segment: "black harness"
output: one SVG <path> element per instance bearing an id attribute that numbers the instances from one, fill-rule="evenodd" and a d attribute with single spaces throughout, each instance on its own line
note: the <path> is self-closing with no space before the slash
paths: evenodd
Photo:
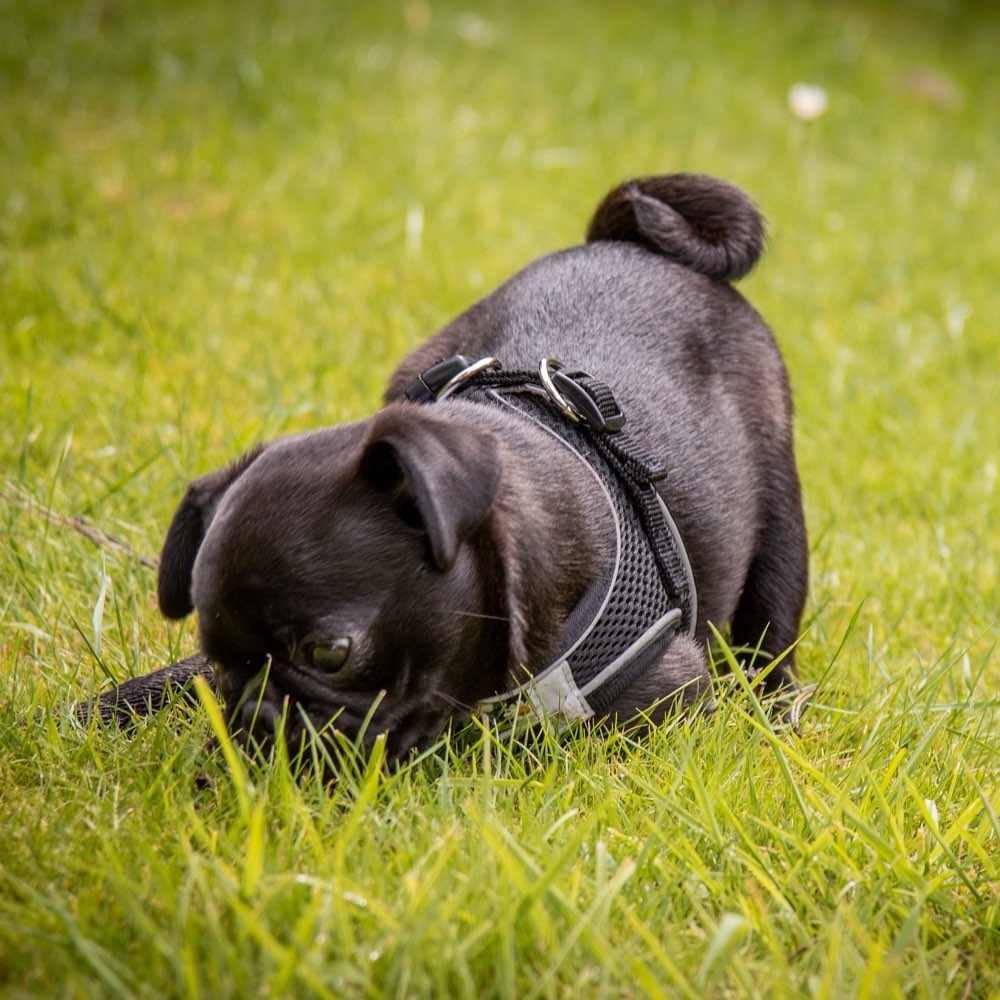
<path id="1" fill-rule="evenodd" d="M 480 709 L 492 716 L 508 716 L 513 721 L 527 713 L 557 715 L 562 722 L 604 715 L 617 698 L 635 679 L 652 668 L 677 632 L 694 633 L 697 617 L 697 598 L 692 572 L 680 535 L 655 485 L 667 475 L 663 466 L 622 430 L 626 419 L 609 386 L 583 371 L 568 372 L 554 360 L 543 359 L 537 371 L 505 371 L 494 357 L 473 361 L 458 354 L 430 366 L 408 385 L 404 396 L 414 403 L 429 404 L 459 394 L 517 412 L 552 436 L 578 460 L 601 487 L 615 524 L 616 548 L 610 572 L 590 586 L 567 619 L 553 660 L 536 671 L 525 665 L 525 681 L 479 704 Z"/>

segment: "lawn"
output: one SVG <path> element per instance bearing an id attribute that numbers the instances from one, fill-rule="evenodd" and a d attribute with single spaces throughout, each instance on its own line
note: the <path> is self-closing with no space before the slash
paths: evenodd
<path id="1" fill-rule="evenodd" d="M 0 994 L 5 996 L 632 997 L 1000 997 L 1000 489 L 1000 383 L 995 322 L 1000 313 L 1000 13 L 994 5 L 957 2 L 527 2 L 222 0 L 0 0 L 0 817 Z M 797 403 L 797 445 L 811 537 L 811 593 L 798 657 L 803 680 L 818 687 L 798 733 L 774 729 L 748 696 L 723 697 L 711 718 L 666 724 L 643 739 L 576 732 L 511 744 L 472 724 L 397 771 L 345 757 L 343 780 L 331 790 L 291 779 L 288 764 L 211 751 L 212 705 L 178 707 L 127 734 L 74 726 L 65 708 L 76 699 L 193 651 L 194 624 L 167 625 L 156 611 L 152 558 L 187 482 L 263 438 L 369 414 L 400 355 L 532 257 L 577 241 L 598 198 L 622 177 L 682 169 L 720 175 L 747 189 L 769 219 L 769 251 L 742 289 L 772 325 L 787 359 Z M 812 121 L 788 104 L 793 84 L 821 86 L 827 105 Z M 77 529 L 82 519 L 125 545 L 97 546 Z"/>

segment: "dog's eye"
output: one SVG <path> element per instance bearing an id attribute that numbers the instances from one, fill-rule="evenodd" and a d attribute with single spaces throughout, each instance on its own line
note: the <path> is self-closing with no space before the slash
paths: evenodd
<path id="1" fill-rule="evenodd" d="M 339 638 L 331 641 L 317 642 L 309 646 L 309 658 L 312 665 L 318 669 L 328 672 L 334 672 L 340 670 L 347 661 L 351 647 L 351 642 L 349 638 Z"/>

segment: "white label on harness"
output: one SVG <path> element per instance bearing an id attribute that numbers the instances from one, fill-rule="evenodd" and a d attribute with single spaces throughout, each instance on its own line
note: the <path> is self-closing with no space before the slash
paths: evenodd
<path id="1" fill-rule="evenodd" d="M 547 718 L 553 721 L 559 733 L 573 721 L 591 718 L 594 712 L 574 680 L 569 664 L 565 659 L 547 669 L 543 675 L 531 678 L 505 695 L 478 703 L 480 712 L 497 727 L 502 738 Z"/>
<path id="2" fill-rule="evenodd" d="M 578 688 L 572 674 L 568 661 L 564 660 L 551 667 L 542 677 L 534 678 L 524 686 L 524 696 L 537 714 L 549 713 L 562 715 L 569 719 L 588 719 L 595 713 Z"/>

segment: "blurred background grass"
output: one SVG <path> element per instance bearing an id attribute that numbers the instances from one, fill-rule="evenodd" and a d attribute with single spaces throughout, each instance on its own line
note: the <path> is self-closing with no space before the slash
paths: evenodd
<path id="1" fill-rule="evenodd" d="M 66 512 L 135 528 L 136 545 L 152 553 L 185 481 L 263 436 L 363 415 L 373 407 L 387 373 L 404 350 L 536 254 L 574 242 L 602 191 L 624 176 L 682 169 L 720 174 L 751 191 L 770 221 L 770 252 L 744 289 L 773 325 L 789 361 L 798 405 L 799 448 L 815 550 L 814 609 L 866 605 L 876 641 L 902 633 L 900 649 L 931 657 L 945 635 L 996 637 L 997 403 L 996 345 L 998 230 L 998 9 L 987 4 L 736 3 L 347 3 L 53 2 L 33 4 L 0 4 L 0 282 L 2 449 L 7 474 Z M 789 113 L 788 88 L 802 80 L 828 93 L 826 114 L 808 123 Z M 51 576 L 75 575 L 81 549 L 47 566 Z M 824 643 L 841 618 L 827 613 L 816 624 Z"/>
<path id="2" fill-rule="evenodd" d="M 1000 311 L 1000 89 L 997 68 L 1000 16 L 996 4 L 926 0 L 911 3 L 683 2 L 377 2 L 149 0 L 0 0 L 0 459 L 4 482 L 0 653 L 10 720 L 29 705 L 57 703 L 112 677 L 145 671 L 194 645 L 192 626 L 166 628 L 154 610 L 152 575 L 23 509 L 25 496 L 90 521 L 152 555 L 187 481 L 263 437 L 369 414 L 400 354 L 532 257 L 579 240 L 591 210 L 610 185 L 629 175 L 690 170 L 720 175 L 748 189 L 770 221 L 770 244 L 761 268 L 741 286 L 774 328 L 788 361 L 798 408 L 797 440 L 813 548 L 812 590 L 800 663 L 807 680 L 821 676 L 859 603 L 864 605 L 831 684 L 859 698 L 877 682 L 916 683 L 934 663 L 955 664 L 947 682 L 958 694 L 984 673 L 982 698 L 994 705 L 997 682 L 1000 392 L 995 325 Z M 789 89 L 800 81 L 823 87 L 829 104 L 817 120 L 803 122 L 789 109 Z"/>

